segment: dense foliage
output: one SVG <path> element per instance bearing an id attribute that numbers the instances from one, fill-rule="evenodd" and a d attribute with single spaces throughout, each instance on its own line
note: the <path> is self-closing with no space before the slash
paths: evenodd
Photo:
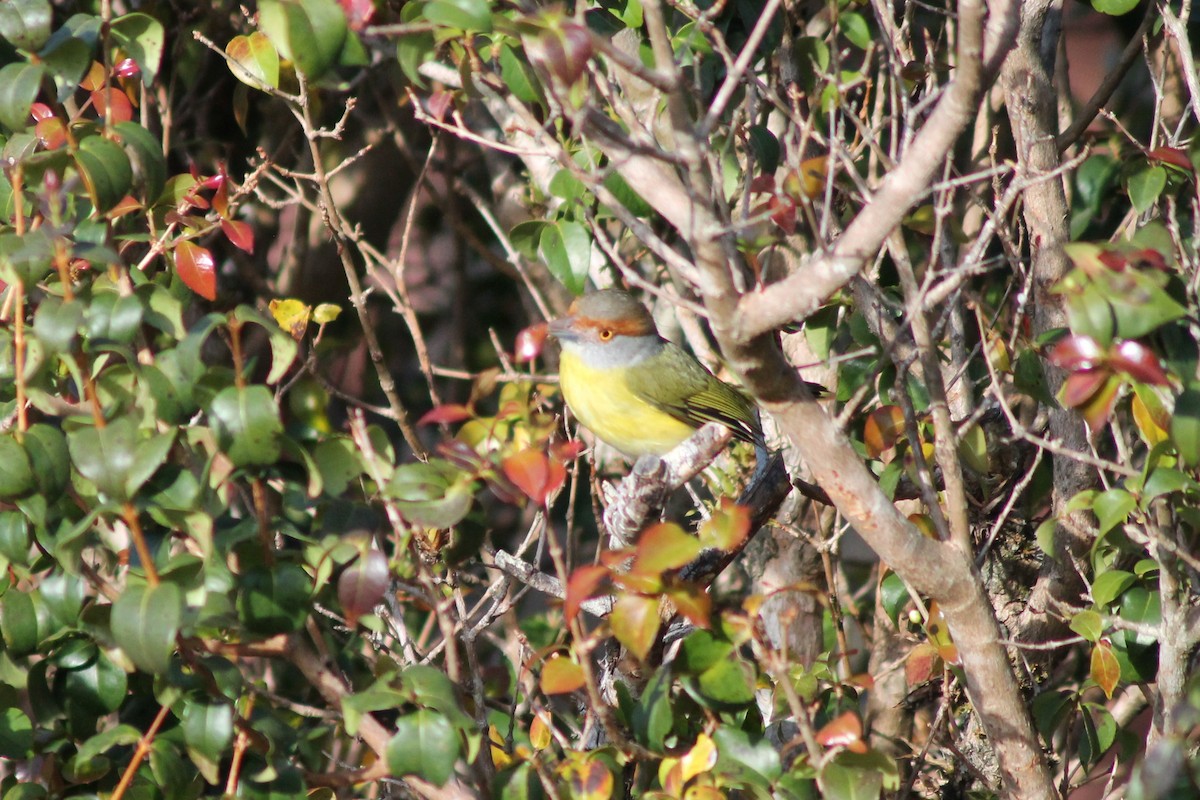
<path id="1" fill-rule="evenodd" d="M 1128 45 L 1093 94 L 1069 101 L 1060 3 L 715 2 L 609 0 L 553 6 L 486 0 L 260 0 L 256 3 L 6 0 L 0 9 L 0 790 L 3 800 L 61 797 L 724 797 L 832 798 L 1118 796 L 1185 799 L 1199 793 L 1200 435 L 1197 88 L 1186 4 L 1095 0 L 1093 19 L 1120 21 Z M 709 430 L 670 463 L 629 466 L 563 417 L 544 325 L 586 288 L 619 284 L 639 291 L 665 331 L 754 398 L 791 477 Z M 800 375 L 830 388 L 816 399 Z"/>

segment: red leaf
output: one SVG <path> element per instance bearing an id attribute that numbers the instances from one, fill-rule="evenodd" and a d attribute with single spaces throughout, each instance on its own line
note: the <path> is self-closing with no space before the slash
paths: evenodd
<path id="1" fill-rule="evenodd" d="M 427 101 L 426 105 L 431 116 L 439 122 L 443 120 L 453 104 L 453 93 L 438 90 L 433 92 Z"/>
<path id="2" fill-rule="evenodd" d="M 1186 152 L 1182 149 L 1167 147 L 1164 146 L 1153 149 L 1147 155 L 1149 159 L 1158 161 L 1178 167 L 1188 172 L 1193 172 L 1193 166 Z"/>
<path id="3" fill-rule="evenodd" d="M 113 71 L 116 76 L 123 78 L 131 78 L 136 76 L 140 73 L 140 69 L 134 59 L 130 58 L 126 58 L 116 64 Z"/>
<path id="4" fill-rule="evenodd" d="M 578 440 L 569 440 L 565 441 L 555 441 L 550 446 L 550 452 L 553 458 L 566 463 L 574 460 L 585 448 L 584 443 Z"/>
<path id="5" fill-rule="evenodd" d="M 1070 335 L 1056 342 L 1047 354 L 1047 360 L 1054 365 L 1070 372 L 1076 372 L 1094 369 L 1105 360 L 1105 352 L 1103 347 L 1094 339 L 1088 336 L 1080 335 Z"/>
<path id="6" fill-rule="evenodd" d="M 230 242 L 240 249 L 247 253 L 252 254 L 254 249 L 254 242 L 253 231 L 249 223 L 222 218 L 220 222 L 221 228 Z"/>
<path id="7" fill-rule="evenodd" d="M 418 421 L 417 425 L 434 424 L 452 424 L 471 418 L 473 414 L 470 408 L 461 404 L 444 404 L 435 407 L 423 415 Z"/>
<path id="8" fill-rule="evenodd" d="M 1114 271 L 1120 272 L 1125 270 L 1129 264 L 1128 259 L 1124 254 L 1110 250 L 1103 250 L 1097 256 L 1098 260 L 1105 266 Z"/>
<path id="9" fill-rule="evenodd" d="M 1125 340 L 1115 347 L 1110 358 L 1110 364 L 1115 370 L 1126 373 L 1135 380 L 1152 385 L 1163 386 L 1169 385 L 1169 380 L 1157 356 L 1142 344 L 1133 340 Z"/>
<path id="10" fill-rule="evenodd" d="M 541 449 L 529 448 L 504 459 L 502 466 L 505 476 L 533 501 L 539 505 L 545 505 L 548 497 L 561 487 L 566 477 L 566 467 L 558 461 L 552 461 Z"/>
<path id="11" fill-rule="evenodd" d="M 610 575 L 610 571 L 607 567 L 600 565 L 586 565 L 577 568 L 573 571 L 568 581 L 564 605 L 564 613 L 565 621 L 569 624 L 575 619 L 583 602 L 598 595 L 600 588 L 608 582 Z"/>
<path id="12" fill-rule="evenodd" d="M 514 347 L 514 359 L 519 363 L 528 363 L 539 357 L 542 351 L 548 335 L 548 323 L 540 322 L 523 329 L 516 335 Z"/>
<path id="13" fill-rule="evenodd" d="M 1071 408 L 1077 408 L 1088 402 L 1112 375 L 1108 370 L 1096 369 L 1076 372 L 1070 375 L 1063 384 L 1060 398 L 1064 406 Z"/>
<path id="14" fill-rule="evenodd" d="M 711 597 L 702 586 L 694 584 L 688 584 L 668 590 L 667 595 L 675 606 L 678 612 L 698 627 L 708 629 L 711 624 Z"/>
<path id="15" fill-rule="evenodd" d="M 905 659 L 905 670 L 906 684 L 910 689 L 929 680 L 934 676 L 935 670 L 940 670 L 940 659 L 936 647 L 928 642 L 920 642 L 912 648 Z"/>
<path id="16" fill-rule="evenodd" d="M 1122 380 L 1109 374 L 1108 379 L 1093 395 L 1089 400 L 1078 408 L 1091 430 L 1096 431 L 1101 430 L 1107 423 L 1111 415 Z"/>
<path id="17" fill-rule="evenodd" d="M 207 249 L 189 241 L 180 241 L 174 250 L 177 273 L 186 286 L 202 297 L 211 301 L 216 298 L 216 274 L 215 263 L 212 253 Z"/>
<path id="18" fill-rule="evenodd" d="M 222 172 L 210 179 L 209 182 L 215 181 L 216 191 L 212 199 L 212 207 L 224 221 L 230 216 L 229 197 L 229 183 L 224 173 Z"/>
<path id="19" fill-rule="evenodd" d="M 39 122 L 46 119 L 53 118 L 54 114 L 51 108 L 47 105 L 43 103 L 33 103 L 30 109 L 32 118 Z"/>
<path id="20" fill-rule="evenodd" d="M 1168 266 L 1167 260 L 1162 253 L 1151 248 L 1146 248 L 1129 254 L 1130 259 L 1139 267 L 1145 267 L 1152 268 L 1162 271 L 1167 270 Z"/>
<path id="21" fill-rule="evenodd" d="M 768 174 L 761 174 L 752 179 L 749 188 L 750 194 L 759 193 L 769 193 L 773 194 L 775 190 L 775 181 L 773 176 Z"/>
<path id="22" fill-rule="evenodd" d="M 859 717 L 852 711 L 846 711 L 822 727 L 816 734 L 816 742 L 825 747 L 845 747 L 853 752 L 860 753 L 866 752 L 867 748 L 862 739 L 863 729 Z"/>
<path id="23" fill-rule="evenodd" d="M 35 128 L 35 134 L 46 150 L 57 150 L 67 143 L 66 128 L 62 121 L 53 116 L 37 121 Z"/>
<path id="24" fill-rule="evenodd" d="M 547 694 L 567 694 L 585 687 L 585 676 L 581 667 L 573 662 L 568 658 L 555 654 L 544 664 L 541 675 L 540 686 L 543 692 Z"/>
<path id="25" fill-rule="evenodd" d="M 787 236 L 795 233 L 797 221 L 795 201 L 789 197 L 776 195 L 770 198 L 768 205 L 771 210 L 771 219 Z"/>

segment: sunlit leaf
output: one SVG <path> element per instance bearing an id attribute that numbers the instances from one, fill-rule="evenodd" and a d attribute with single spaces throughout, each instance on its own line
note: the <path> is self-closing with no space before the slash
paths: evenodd
<path id="1" fill-rule="evenodd" d="M 702 732 L 698 735 L 694 745 L 680 758 L 681 777 L 683 782 L 686 783 L 695 777 L 711 770 L 717 763 L 718 753 L 715 743 L 708 735 Z"/>
<path id="2" fill-rule="evenodd" d="M 574 620 L 578 613 L 582 603 L 596 595 L 601 587 L 605 585 L 611 574 L 607 567 L 600 565 L 582 565 L 573 571 L 568 581 L 564 605 L 564 617 L 568 624 Z"/>
<path id="3" fill-rule="evenodd" d="M 197 294 L 210 301 L 216 299 L 216 270 L 215 261 L 211 251 L 190 241 L 180 241 L 175 245 L 174 252 L 177 273 L 185 285 Z"/>
<path id="4" fill-rule="evenodd" d="M 445 716 L 429 709 L 421 709 L 401 717 L 396 724 L 396 732 L 386 747 L 386 760 L 391 773 L 396 776 L 417 775 L 437 786 L 445 785 L 453 773 L 455 763 L 462 751 L 458 735 Z"/>
<path id="5" fill-rule="evenodd" d="M 1104 638 L 1095 642 L 1091 655 L 1090 678 L 1104 691 L 1107 698 L 1111 699 L 1114 691 L 1120 679 L 1120 667 L 1110 642 Z"/>
<path id="6" fill-rule="evenodd" d="M 545 505 L 548 499 L 562 487 L 566 477 L 566 468 L 562 463 L 552 459 L 540 448 L 528 448 L 504 459 L 502 465 L 504 475 L 537 505 Z"/>
<path id="7" fill-rule="evenodd" d="M 612 630 L 618 641 L 640 660 L 644 660 L 656 640 L 660 624 L 660 620 L 658 612 L 659 602 L 657 598 L 630 593 L 621 593 L 617 598 L 610 619 Z"/>
<path id="8" fill-rule="evenodd" d="M 566 657 L 556 654 L 546 661 L 542 668 L 540 683 L 541 690 L 548 695 L 561 694 L 567 694 L 583 688 L 586 684 L 585 676 L 581 667 Z"/>
<path id="9" fill-rule="evenodd" d="M 233 38 L 226 47 L 226 54 L 238 65 L 229 67 L 236 78 L 255 89 L 272 88 L 279 88 L 279 55 L 268 37 L 260 31 L 254 31 L 246 35 L 240 35 Z"/>
<path id="10" fill-rule="evenodd" d="M 886 451 L 892 448 L 899 439 L 905 435 L 905 424 L 903 412 L 899 406 L 889 405 L 875 409 L 868 415 L 864 429 L 864 442 L 869 457 L 877 458 Z"/>
<path id="11" fill-rule="evenodd" d="M 846 711 L 823 726 L 816 734 L 817 743 L 827 748 L 840 747 L 848 749 L 854 752 L 865 752 L 868 746 L 862 741 L 863 730 L 861 720 L 854 711 Z"/>
<path id="12" fill-rule="evenodd" d="M 659 576 L 667 571 L 679 568 L 691 562 L 701 552 L 702 546 L 698 539 L 684 532 L 682 528 L 673 523 L 660 523 L 650 527 L 640 536 L 635 549 L 636 555 L 631 572 L 646 575 Z"/>

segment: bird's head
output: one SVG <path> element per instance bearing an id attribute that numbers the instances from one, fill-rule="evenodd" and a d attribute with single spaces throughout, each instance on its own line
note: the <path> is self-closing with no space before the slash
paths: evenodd
<path id="1" fill-rule="evenodd" d="M 618 289 L 606 289 L 581 296 L 574 301 L 565 316 L 550 323 L 549 332 L 565 344 L 576 343 L 604 347 L 618 343 L 626 337 L 658 336 L 654 321 L 647 309 L 628 292 Z"/>

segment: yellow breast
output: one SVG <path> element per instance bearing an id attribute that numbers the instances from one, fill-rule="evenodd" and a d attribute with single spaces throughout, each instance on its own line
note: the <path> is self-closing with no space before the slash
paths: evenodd
<path id="1" fill-rule="evenodd" d="M 576 354 L 564 349 L 560 361 L 560 381 L 565 400 L 575 417 L 597 437 L 631 458 L 647 455 L 663 455 L 689 437 L 695 430 L 632 393 L 623 378 L 624 368 L 597 368 L 588 365 Z"/>

